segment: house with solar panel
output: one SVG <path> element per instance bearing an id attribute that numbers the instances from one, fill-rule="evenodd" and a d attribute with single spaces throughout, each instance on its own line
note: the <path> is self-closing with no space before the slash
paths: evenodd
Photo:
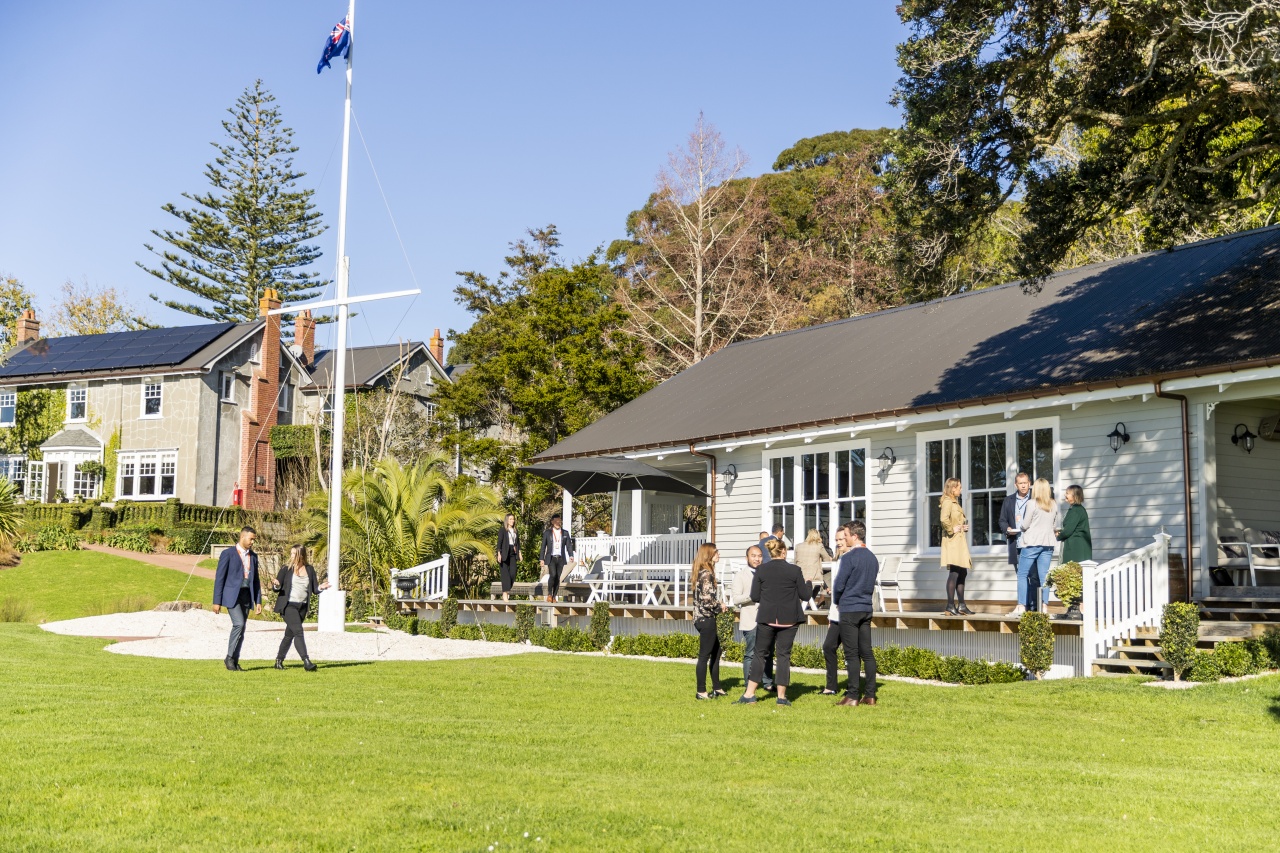
<path id="1" fill-rule="evenodd" d="M 10 451 L 0 462 L 0 474 L 8 477 L 30 501 L 93 497 L 159 502 L 171 498 L 202 505 L 228 505 L 237 489 L 246 509 L 274 510 L 275 464 L 269 441 L 272 426 L 296 421 L 299 391 L 314 384 L 305 360 L 316 323 L 306 314 L 297 319 L 295 346 L 280 341 L 280 319 L 265 314 L 281 304 L 275 291 L 267 290 L 261 301 L 262 318 L 248 323 L 214 323 L 83 336 L 41 338 L 36 314 L 28 309 L 17 323 L 17 345 L 0 365 L 0 431 Z M 20 448 L 25 395 L 43 394 L 61 407 L 61 428 L 33 448 Z"/>
<path id="2" fill-rule="evenodd" d="M 581 530 L 577 554 L 606 572 L 590 594 L 616 603 L 618 618 L 642 617 L 667 626 L 688 612 L 688 569 L 698 544 L 713 539 L 732 572 L 750 546 L 777 523 L 793 543 L 815 530 L 829 549 L 841 521 L 863 519 L 882 568 L 876 640 L 1017 661 L 1016 579 L 999 515 L 1020 471 L 1049 481 L 1059 501 L 1068 485 L 1081 485 L 1092 529 L 1092 564 L 1087 566 L 1083 622 L 1058 622 L 1057 661 L 1082 672 L 1134 657 L 1135 632 L 1152 630 L 1170 597 L 1198 600 L 1206 618 L 1245 627 L 1280 614 L 1280 228 L 1273 227 L 1075 269 L 1050 276 L 1037 290 L 1009 284 L 730 345 L 538 455 L 536 463 L 626 457 L 643 461 L 707 490 L 708 532 L 691 534 L 666 523 L 665 507 L 679 495 L 623 493 L 615 531 Z M 976 614 L 944 615 L 947 572 L 941 564 L 940 494 L 948 477 L 960 479 L 972 561 L 965 598 Z M 826 613 L 814 610 L 803 642 L 819 640 Z M 555 603 L 563 618 L 586 618 L 570 604 Z M 500 609 L 507 604 L 476 602 L 476 609 Z"/>

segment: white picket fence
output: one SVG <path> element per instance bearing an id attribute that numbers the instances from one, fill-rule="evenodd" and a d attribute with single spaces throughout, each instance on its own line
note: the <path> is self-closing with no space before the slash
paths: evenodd
<path id="1" fill-rule="evenodd" d="M 1171 535 L 1160 533 L 1153 543 L 1101 565 L 1091 562 L 1083 563 L 1083 600 L 1081 606 L 1084 618 L 1082 637 L 1084 675 L 1092 675 L 1092 660 L 1110 656 L 1111 646 L 1131 638 L 1139 627 L 1160 627 L 1164 607 L 1169 601 L 1169 566 L 1168 551 Z"/>
<path id="2" fill-rule="evenodd" d="M 449 593 L 449 576 L 448 571 L 450 555 L 446 553 L 437 559 L 414 567 L 391 572 L 391 577 L 394 594 L 399 598 L 410 600 L 439 601 L 447 598 Z M 404 593 L 395 586 L 395 578 L 419 575 L 418 583 L 414 590 Z"/>
<path id="3" fill-rule="evenodd" d="M 691 566 L 699 547 L 707 541 L 706 533 L 684 533 L 680 534 L 655 534 L 639 536 L 583 536 L 575 539 L 576 557 L 580 560 L 593 561 L 601 557 L 611 557 L 615 563 L 627 565 L 679 565 Z"/>

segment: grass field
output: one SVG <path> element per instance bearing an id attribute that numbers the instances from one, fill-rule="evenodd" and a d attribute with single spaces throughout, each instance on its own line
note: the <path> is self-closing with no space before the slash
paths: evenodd
<path id="1" fill-rule="evenodd" d="M 149 609 L 157 603 L 176 598 L 181 590 L 184 599 L 202 602 L 212 602 L 212 581 L 175 571 L 120 557 L 85 550 L 70 552 L 42 552 L 25 554 L 18 566 L 0 570 L 0 602 L 25 603 L 27 621 L 54 621 L 123 610 Z"/>
<path id="2" fill-rule="evenodd" d="M 804 677 L 792 709 L 693 701 L 693 670 L 688 665 L 553 654 L 471 661 L 323 666 L 316 674 L 253 663 L 246 673 L 228 673 L 220 663 L 158 660 L 108 654 L 99 640 L 53 636 L 31 625 L 0 625 L 0 762 L 0 825 L 5 849 L 487 850 L 832 849 L 1264 849 L 1275 847 L 1275 793 L 1280 777 L 1280 677 L 1174 692 L 1142 687 L 1135 681 L 1079 680 L 956 689 L 885 682 L 879 708 L 837 709 Z"/>

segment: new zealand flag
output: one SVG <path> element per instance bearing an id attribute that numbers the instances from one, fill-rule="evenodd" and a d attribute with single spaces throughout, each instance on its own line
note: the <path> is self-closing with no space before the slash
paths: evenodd
<path id="1" fill-rule="evenodd" d="M 335 26 L 326 40 L 322 56 L 317 66 L 318 75 L 324 68 L 331 68 L 330 61 L 335 56 L 346 58 L 349 52 L 351 39 L 348 19 L 345 18 Z"/>

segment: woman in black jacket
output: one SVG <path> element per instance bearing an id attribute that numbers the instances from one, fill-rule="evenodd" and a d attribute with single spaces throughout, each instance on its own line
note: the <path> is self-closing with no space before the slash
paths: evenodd
<path id="1" fill-rule="evenodd" d="M 806 580 L 800 567 L 786 561 L 787 549 L 783 541 L 772 539 L 765 543 L 772 558 L 756 570 L 751 589 L 751 599 L 758 603 L 757 615 L 756 653 L 753 659 L 751 676 L 743 696 L 737 702 L 742 705 L 756 703 L 755 691 L 763 676 L 764 659 L 772 653 L 776 658 L 775 677 L 778 692 L 776 704 L 785 706 L 792 704 L 786 697 L 786 689 L 789 684 L 789 670 L 791 650 L 800 624 L 804 622 L 803 603 L 813 596 L 813 585 Z"/>
<path id="2" fill-rule="evenodd" d="M 505 517 L 503 527 L 500 532 L 498 540 L 497 554 L 499 559 L 500 577 L 503 601 L 509 600 L 509 594 L 515 582 L 517 567 L 520 558 L 519 541 L 519 536 L 516 529 L 516 520 L 513 514 L 508 513 Z"/>
<path id="3" fill-rule="evenodd" d="M 304 665 L 304 670 L 313 671 L 318 667 L 310 661 L 305 643 L 302 623 L 308 613 L 310 597 L 329 587 L 328 582 L 318 586 L 314 568 L 307 563 L 306 546 L 296 545 L 291 550 L 288 564 L 282 567 L 272 587 L 278 593 L 274 610 L 284 618 L 286 629 L 275 660 L 275 668 L 284 670 L 283 662 L 292 641 Z"/>

